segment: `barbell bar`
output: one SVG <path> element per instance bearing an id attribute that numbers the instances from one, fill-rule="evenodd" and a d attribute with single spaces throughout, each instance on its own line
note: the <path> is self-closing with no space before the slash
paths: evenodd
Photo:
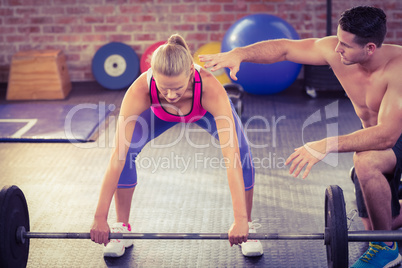
<path id="1" fill-rule="evenodd" d="M 402 240 L 402 231 L 348 231 L 344 197 L 342 189 L 339 186 L 333 185 L 327 188 L 325 192 L 325 227 L 323 233 L 297 233 L 291 234 L 287 233 L 250 233 L 248 238 L 255 240 L 323 240 L 326 247 L 328 267 L 348 267 L 348 242 L 369 241 L 395 241 Z M 0 267 L 26 267 L 28 259 L 30 239 L 90 239 L 90 233 L 46 232 L 30 232 L 28 208 L 24 194 L 17 186 L 5 186 L 0 192 Z M 224 240 L 228 239 L 228 233 L 109 233 L 109 239 L 169 239 Z"/>
<path id="2" fill-rule="evenodd" d="M 172 239 L 199 240 L 228 240 L 228 233 L 109 233 L 109 239 L 163 239 L 167 240 Z M 91 239 L 90 233 L 74 233 L 52 232 L 26 232 L 24 227 L 20 226 L 17 230 L 16 236 L 17 242 L 23 243 L 25 238 L 26 239 Z M 247 238 L 254 240 L 324 240 L 324 234 L 322 233 L 291 234 L 269 233 L 264 234 L 262 233 L 251 233 Z"/>
<path id="3" fill-rule="evenodd" d="M 199 240 L 228 240 L 228 233 L 109 233 L 109 239 L 163 239 L 167 240 L 172 239 Z M 26 232 L 24 227 L 20 226 L 17 230 L 17 242 L 23 242 L 23 239 L 91 239 L 90 233 L 80 232 Z M 402 241 L 402 231 L 348 231 L 348 241 L 351 242 L 374 241 Z M 296 233 L 292 234 L 274 233 L 251 233 L 247 236 L 251 240 L 325 240 L 325 233 Z"/>
<path id="4" fill-rule="evenodd" d="M 109 239 L 163 239 L 167 240 L 172 239 L 199 240 L 228 240 L 228 233 L 109 233 Z M 91 239 L 90 233 L 80 232 L 26 232 L 24 227 L 20 226 L 17 230 L 17 242 L 23 243 L 23 239 Z M 377 241 L 402 241 L 402 232 L 398 231 L 348 231 L 348 242 Z M 296 233 L 292 234 L 274 233 L 250 233 L 247 237 L 251 240 L 325 240 L 325 233 Z"/>

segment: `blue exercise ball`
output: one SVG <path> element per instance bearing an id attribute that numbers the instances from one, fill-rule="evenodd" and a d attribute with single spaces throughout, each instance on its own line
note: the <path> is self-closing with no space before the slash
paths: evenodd
<path id="1" fill-rule="evenodd" d="M 224 36 L 221 47 L 221 52 L 226 52 L 238 47 L 246 46 L 260 41 L 285 38 L 288 39 L 301 39 L 294 28 L 286 21 L 276 16 L 267 14 L 254 14 L 242 18 L 236 22 L 229 28 Z M 242 85 L 245 91 L 254 94 L 263 95 L 274 94 L 284 90 L 294 82 L 300 71 L 302 65 L 292 62 L 285 61 L 272 64 L 260 64 L 244 62 L 240 64 L 240 70 L 237 74 L 238 81 L 235 82 Z M 229 73 L 229 69 L 225 70 Z"/>

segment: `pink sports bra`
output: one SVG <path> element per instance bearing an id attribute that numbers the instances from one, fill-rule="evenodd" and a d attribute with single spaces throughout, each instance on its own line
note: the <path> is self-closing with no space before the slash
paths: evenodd
<path id="1" fill-rule="evenodd" d="M 151 104 L 151 108 L 155 115 L 159 118 L 165 121 L 172 122 L 182 122 L 187 123 L 196 121 L 203 117 L 207 111 L 203 108 L 201 104 L 202 92 L 202 83 L 200 75 L 198 68 L 195 69 L 194 82 L 192 102 L 192 106 L 190 112 L 185 115 L 178 115 L 167 112 L 164 108 L 160 101 L 157 87 L 154 79 L 151 75 L 151 67 L 148 72 L 148 76 L 151 76 L 149 85 L 150 89 Z"/>

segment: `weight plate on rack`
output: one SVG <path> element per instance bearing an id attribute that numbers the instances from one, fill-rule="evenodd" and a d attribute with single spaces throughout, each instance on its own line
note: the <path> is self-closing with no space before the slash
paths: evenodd
<path id="1" fill-rule="evenodd" d="M 145 51 L 141 58 L 140 67 L 141 73 L 146 72 L 151 66 L 151 61 L 153 52 L 160 46 L 167 43 L 164 41 L 159 41 L 149 46 Z"/>
<path id="2" fill-rule="evenodd" d="M 117 42 L 112 42 L 103 46 L 96 52 L 92 61 L 92 71 L 95 78 L 98 83 L 107 89 L 116 90 L 123 89 L 129 87 L 139 75 L 139 58 L 133 49 L 129 46 L 125 44 Z"/>

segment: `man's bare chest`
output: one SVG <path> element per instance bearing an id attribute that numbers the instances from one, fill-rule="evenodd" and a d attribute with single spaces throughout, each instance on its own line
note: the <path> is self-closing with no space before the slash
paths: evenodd
<path id="1" fill-rule="evenodd" d="M 339 75 L 338 78 L 343 86 L 344 89 L 354 106 L 357 114 L 362 120 L 368 120 L 372 122 L 377 120 L 377 116 L 385 93 L 387 88 L 387 82 L 383 78 L 378 75 L 370 75 L 372 76 L 363 75 L 357 72 L 353 73 L 348 73 L 343 75 Z"/>
<path id="2" fill-rule="evenodd" d="M 386 90 L 386 83 L 380 83 L 379 81 L 375 81 L 369 82 L 361 80 L 362 81 L 352 81 L 346 85 L 345 90 L 348 95 L 353 102 L 357 105 L 361 107 L 365 107 L 370 110 L 374 112 L 378 112 L 384 95 Z"/>

